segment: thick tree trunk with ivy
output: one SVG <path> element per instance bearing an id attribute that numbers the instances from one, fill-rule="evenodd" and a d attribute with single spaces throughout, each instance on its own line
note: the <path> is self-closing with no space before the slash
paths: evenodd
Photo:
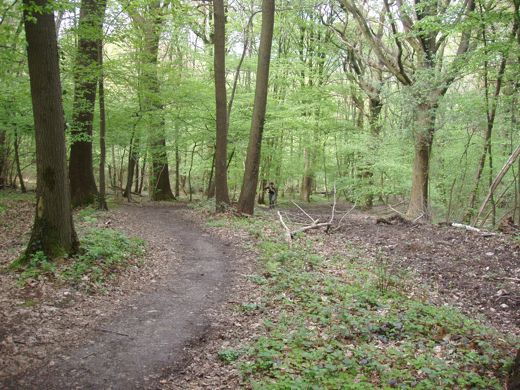
<path id="1" fill-rule="evenodd" d="M 70 202 L 70 192 L 66 162 L 65 135 L 65 122 L 62 102 L 57 43 L 54 16 L 49 10 L 48 0 L 24 0 L 24 6 L 31 10 L 36 6 L 41 9 L 30 14 L 24 12 L 30 82 L 35 128 L 37 175 L 37 201 L 35 219 L 29 243 L 25 253 L 26 259 L 37 251 L 43 251 L 49 258 L 54 258 L 75 252 L 79 245 L 73 224 Z"/>
<path id="2" fill-rule="evenodd" d="M 93 203 L 97 195 L 97 189 L 94 177 L 92 150 L 92 136 L 94 109 L 99 73 L 99 46 L 103 33 L 102 29 L 106 5 L 106 1 L 88 0 L 82 0 L 81 5 L 78 33 L 79 37 L 74 69 L 74 81 L 75 85 L 71 132 L 72 138 L 69 166 L 69 173 L 71 188 L 72 206 L 79 206 Z"/>
<path id="3" fill-rule="evenodd" d="M 269 69 L 272 43 L 274 20 L 275 0 L 262 0 L 262 24 L 258 60 L 254 107 L 250 135 L 247 152 L 244 175 L 238 205 L 238 211 L 247 214 L 253 214 L 257 188 L 261 150 L 261 145 L 264 126 L 268 91 Z"/>

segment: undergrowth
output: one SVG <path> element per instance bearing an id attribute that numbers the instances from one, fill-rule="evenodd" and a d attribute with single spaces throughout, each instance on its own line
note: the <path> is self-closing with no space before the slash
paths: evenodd
<path id="1" fill-rule="evenodd" d="M 124 233 L 113 229 L 94 226 L 97 221 L 95 209 L 87 208 L 80 211 L 77 216 L 82 225 L 79 230 L 81 246 L 78 254 L 70 258 L 50 261 L 43 252 L 37 252 L 33 254 L 26 265 L 19 259 L 11 263 L 10 269 L 19 273 L 18 280 L 19 285 L 23 286 L 32 281 L 45 279 L 90 290 L 101 287 L 111 278 L 116 275 L 118 270 L 133 264 L 139 264 L 144 252 L 144 242 L 139 239 L 127 237 Z"/>
<path id="2" fill-rule="evenodd" d="M 273 229 L 273 223 L 259 218 L 228 218 L 210 218 L 209 225 L 242 229 L 254 234 L 264 267 L 263 274 L 248 277 L 262 292 L 263 302 L 259 305 L 247 305 L 248 313 L 261 306 L 260 316 L 263 326 L 254 343 L 242 347 L 240 354 L 227 350 L 222 353 L 221 359 L 240 368 L 246 382 L 256 389 L 360 389 L 383 388 L 418 389 L 502 389 L 505 376 L 512 359 L 512 350 L 519 342 L 499 334 L 451 307 L 438 307 L 410 296 L 406 281 L 396 274 L 389 271 L 388 260 L 379 255 L 374 259 L 361 255 L 354 247 L 350 253 L 337 253 L 333 256 L 324 257 L 313 248 L 313 243 L 304 236 L 298 237 L 290 248 L 282 239 L 282 231 L 268 232 Z"/>

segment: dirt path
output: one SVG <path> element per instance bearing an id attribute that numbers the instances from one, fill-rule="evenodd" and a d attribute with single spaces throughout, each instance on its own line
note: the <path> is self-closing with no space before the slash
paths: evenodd
<path id="1" fill-rule="evenodd" d="M 43 368 L 3 383 L 7 388 L 84 389 L 128 389 L 145 388 L 153 385 L 164 373 L 183 368 L 186 362 L 185 347 L 201 341 L 209 324 L 207 312 L 224 300 L 232 278 L 231 265 L 234 253 L 230 247 L 205 233 L 191 221 L 187 219 L 183 206 L 125 206 L 129 223 L 133 226 L 132 231 L 159 248 L 166 264 L 164 276 L 151 282 L 153 286 L 140 296 L 129 299 L 119 313 L 86 335 L 86 341 L 80 348 L 58 356 L 50 357 Z"/>

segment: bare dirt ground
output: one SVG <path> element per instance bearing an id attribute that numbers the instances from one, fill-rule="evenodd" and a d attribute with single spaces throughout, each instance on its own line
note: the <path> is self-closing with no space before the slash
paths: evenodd
<path id="1" fill-rule="evenodd" d="M 218 358 L 219 351 L 235 349 L 253 338 L 262 321 L 261 313 L 249 314 L 240 310 L 240 304 L 260 301 L 260 290 L 248 281 L 248 276 L 257 272 L 256 253 L 246 248 L 254 239 L 245 233 L 225 228 L 203 228 L 205 216 L 178 206 L 156 205 L 152 207 L 133 205 L 108 213 L 100 225 L 110 220 L 111 226 L 148 240 L 147 257 L 143 267 L 132 267 L 120 275 L 104 294 L 91 295 L 41 282 L 23 289 L 17 288 L 12 274 L 0 274 L 0 388 L 97 388 L 230 389 L 247 387 L 237 370 Z M 331 234 L 324 234 L 323 230 L 307 232 L 317 250 L 326 255 L 340 254 L 355 247 L 362 256 L 386 257 L 393 272 L 407 273 L 411 283 L 416 283 L 431 302 L 456 306 L 473 317 L 481 317 L 500 332 L 520 335 L 520 247 L 514 237 L 500 234 L 491 236 L 450 227 L 399 222 L 390 225 L 375 223 L 383 213 L 370 214 L 354 210 L 342 222 L 343 228 Z M 8 211 L 6 219 L 0 222 L 0 262 L 3 266 L 22 248 L 32 221 L 32 213 L 26 205 L 21 204 Z M 312 216 L 328 219 L 330 206 L 304 206 Z M 258 215 L 278 225 L 276 211 L 259 210 Z M 295 222 L 299 213 L 294 207 L 283 211 Z M 337 205 L 340 211 L 349 209 L 349 205 Z M 76 369 L 69 376 L 68 369 Z"/>
<path id="2" fill-rule="evenodd" d="M 201 342 L 210 327 L 210 315 L 224 300 L 232 284 L 235 273 L 233 269 L 234 249 L 225 242 L 214 239 L 186 217 L 186 211 L 184 206 L 154 205 L 150 206 L 125 206 L 110 215 L 111 226 L 120 228 L 147 240 L 153 268 L 147 267 L 142 276 L 137 269 L 134 282 L 113 291 L 105 297 L 87 297 L 78 292 L 60 291 L 44 292 L 40 290 L 54 290 L 49 286 L 41 285 L 31 286 L 32 292 L 18 290 L 9 279 L 2 286 L 2 321 L 0 325 L 2 359 L 0 388 L 67 388 L 122 389 L 152 387 L 164 375 L 163 368 L 171 373 L 184 366 L 187 358 L 186 347 Z M 40 301 L 34 307 L 24 308 L 25 293 Z M 10 279 L 5 273 L 1 278 Z"/>

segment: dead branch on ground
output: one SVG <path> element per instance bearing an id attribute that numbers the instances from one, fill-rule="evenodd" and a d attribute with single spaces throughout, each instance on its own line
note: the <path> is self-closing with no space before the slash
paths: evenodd
<path id="1" fill-rule="evenodd" d="M 283 218 L 282 213 L 278 210 L 278 215 L 280 222 L 285 230 L 286 240 L 289 244 L 296 234 L 307 231 L 313 229 L 318 229 L 322 227 L 326 228 L 325 232 L 329 232 L 334 220 L 336 209 L 336 205 L 337 201 L 336 196 L 336 186 L 334 186 L 334 198 L 332 208 L 331 215 L 328 222 L 319 222 L 319 218 L 315 219 L 310 215 L 300 206 L 296 202 L 292 201 L 293 204 L 308 218 L 312 221 L 310 225 L 305 225 L 296 229 L 292 230 L 288 227 Z M 349 213 L 354 209 L 352 208 L 341 218 L 340 222 Z"/>

